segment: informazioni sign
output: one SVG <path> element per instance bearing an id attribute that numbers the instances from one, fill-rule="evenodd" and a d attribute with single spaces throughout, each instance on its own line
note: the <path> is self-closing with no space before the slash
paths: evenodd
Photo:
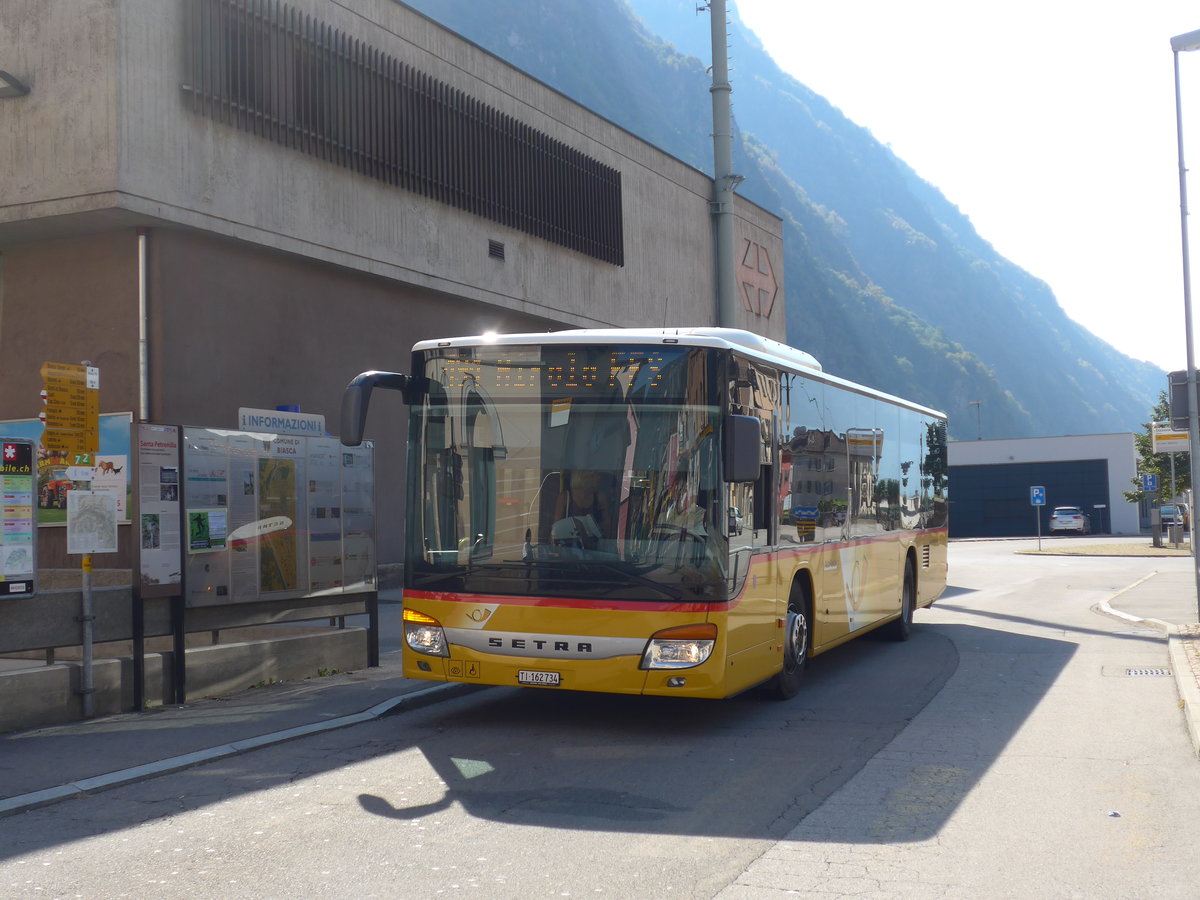
<path id="1" fill-rule="evenodd" d="M 239 408 L 239 430 L 255 433 L 287 434 L 320 437 L 326 435 L 324 415 L 320 415 L 278 410 L 265 410 L 249 408 Z"/>

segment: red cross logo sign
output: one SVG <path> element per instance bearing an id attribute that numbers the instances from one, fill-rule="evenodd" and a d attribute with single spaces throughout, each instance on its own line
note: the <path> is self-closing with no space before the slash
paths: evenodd
<path id="1" fill-rule="evenodd" d="M 778 291 L 778 286 L 767 249 L 758 243 L 746 240 L 739 276 L 745 309 L 767 319 L 771 315 Z"/>

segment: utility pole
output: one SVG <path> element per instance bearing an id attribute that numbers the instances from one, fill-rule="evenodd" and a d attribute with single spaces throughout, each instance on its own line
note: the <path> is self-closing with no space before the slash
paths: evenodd
<path id="1" fill-rule="evenodd" d="M 728 75 L 727 22 L 726 0 L 709 0 L 707 6 L 710 16 L 712 55 L 712 84 L 710 91 L 712 97 L 714 164 L 712 198 L 710 208 L 714 224 L 714 241 L 717 323 L 723 327 L 737 327 L 737 284 L 736 280 L 733 200 L 735 187 L 745 178 L 732 172 L 732 120 L 730 95 L 732 91 Z"/>

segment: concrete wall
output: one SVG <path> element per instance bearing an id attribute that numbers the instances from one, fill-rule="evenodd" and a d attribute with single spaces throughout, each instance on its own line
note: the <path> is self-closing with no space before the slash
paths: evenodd
<path id="1" fill-rule="evenodd" d="M 353 671 L 367 666 L 367 632 L 360 628 L 345 628 L 323 632 L 189 648 L 186 652 L 187 699 L 226 696 L 260 684 L 301 680 L 320 676 L 322 670 Z M 0 732 L 47 726 L 82 719 L 82 671 L 79 662 L 56 663 L 52 665 L 21 664 L 12 660 L 0 660 Z M 132 658 L 126 657 L 101 657 L 93 665 L 94 713 L 99 716 L 131 711 L 134 698 Z M 145 660 L 145 704 L 154 707 L 174 700 L 172 653 L 149 653 Z"/>
<path id="2" fill-rule="evenodd" d="M 613 266 L 326 163 L 190 111 L 183 90 L 183 0 L 14 0 L 0 6 L 0 59 L 33 88 L 28 96 L 0 103 L 0 134 L 6 135 L 16 177 L 0 180 L 0 243 L 41 233 L 29 221 L 91 211 L 57 225 L 76 229 L 175 223 L 531 315 L 579 325 L 707 324 L 715 321 L 708 178 L 392 0 L 359 0 L 352 8 L 329 0 L 290 0 L 295 7 L 484 101 L 621 172 L 624 188 L 625 266 Z M 769 247 L 782 282 L 780 220 L 742 201 L 742 235 Z M 781 310 L 765 321 L 744 313 L 745 325 L 781 339 L 785 322 Z M 489 238 L 505 243 L 508 259 L 498 263 L 487 256 Z"/>
<path id="3" fill-rule="evenodd" d="M 5 160 L 4 175 L 0 180 L 0 221 L 48 217 L 111 209 L 117 198 L 120 149 L 118 122 L 122 78 L 120 50 L 119 4 L 108 0 L 79 0 L 75 2 L 44 2 L 40 0 L 7 0 L 0 4 L 0 56 L 4 68 L 31 88 L 29 95 L 0 103 L 0 159 Z"/>
<path id="4" fill-rule="evenodd" d="M 0 5 L 0 64 L 32 87 L 28 96 L 0 101 L 0 266 L 0 420 L 37 416 L 41 363 L 90 361 L 101 368 L 100 412 L 138 412 L 138 291 L 144 282 L 148 305 L 149 421 L 234 428 L 237 408 L 296 404 L 336 428 L 341 390 L 353 375 L 370 368 L 406 370 L 415 340 L 488 331 L 544 330 L 575 325 L 716 324 L 709 178 L 392 0 L 287 0 L 291 6 L 490 104 L 622 173 L 625 265 L 612 265 L 338 167 L 194 112 L 182 87 L 185 0 L 8 0 Z M 377 440 L 379 560 L 387 563 L 401 558 L 405 413 L 395 398 L 381 397 L 366 435 Z M 738 239 L 762 244 L 771 255 L 780 292 L 770 319 L 741 310 L 739 326 L 784 340 L 782 221 L 740 200 Z M 138 263 L 138 230 L 147 233 L 144 281 Z M 505 244 L 504 260 L 488 257 L 489 239 Z M 43 555 L 42 565 L 66 563 L 56 549 Z M 129 565 L 124 557 L 96 564 Z"/>

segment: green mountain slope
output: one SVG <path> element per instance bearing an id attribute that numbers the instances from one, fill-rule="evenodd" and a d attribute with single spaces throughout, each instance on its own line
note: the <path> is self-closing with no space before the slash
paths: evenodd
<path id="1" fill-rule="evenodd" d="M 747 177 L 738 192 L 783 217 L 789 342 L 814 354 L 829 371 L 948 411 L 954 438 L 975 438 L 980 400 L 984 438 L 1137 430 L 1163 386 L 1163 371 L 1124 356 L 1068 318 L 1045 284 L 997 254 L 958 209 L 864 129 L 780 69 L 733 14 L 730 31 L 737 170 Z M 407 2 L 418 10 L 563 93 L 697 168 L 711 170 L 708 19 L 693 0 L 414 0 Z"/>

